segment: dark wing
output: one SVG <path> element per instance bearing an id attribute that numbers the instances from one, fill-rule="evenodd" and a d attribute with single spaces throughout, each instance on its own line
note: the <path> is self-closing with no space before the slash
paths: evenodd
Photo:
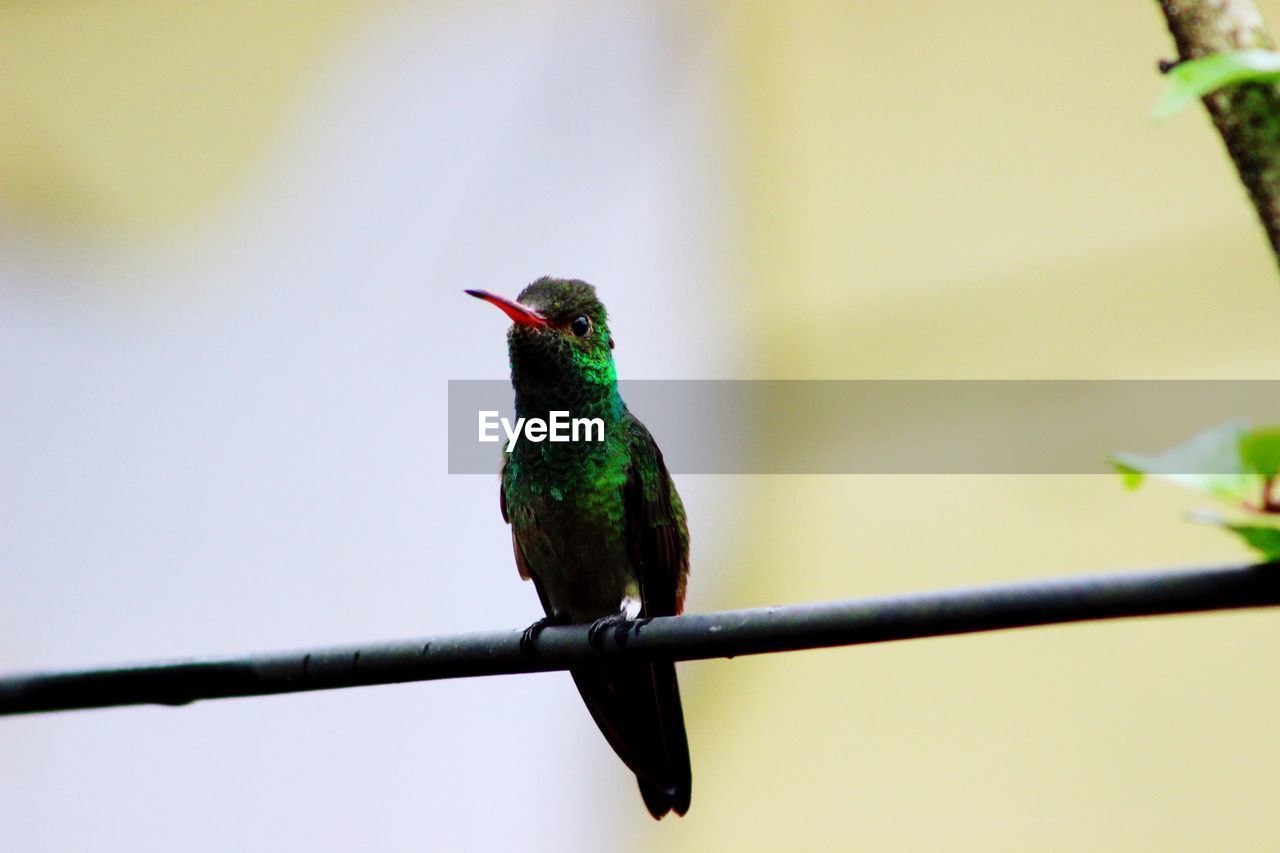
<path id="1" fill-rule="evenodd" d="M 628 412 L 623 416 L 627 419 L 630 436 L 630 466 L 624 488 L 624 508 L 627 525 L 627 537 L 641 588 L 642 617 L 678 615 L 683 611 L 688 571 L 688 535 L 683 506 L 671 480 L 660 450 L 644 424 Z"/>

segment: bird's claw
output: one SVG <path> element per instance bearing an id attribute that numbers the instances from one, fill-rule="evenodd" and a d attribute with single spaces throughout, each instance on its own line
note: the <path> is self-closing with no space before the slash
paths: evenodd
<path id="1" fill-rule="evenodd" d="M 633 620 L 628 619 L 624 613 L 616 613 L 596 620 L 588 627 L 588 641 L 598 651 L 603 649 L 604 641 L 604 634 L 611 629 L 615 632 L 615 641 L 622 644 Z"/>
<path id="2" fill-rule="evenodd" d="M 533 653 L 536 640 L 539 634 L 547 627 L 567 625 L 568 621 L 565 617 L 558 615 L 548 615 L 531 624 L 522 632 L 519 643 L 520 653 L 527 655 Z"/>

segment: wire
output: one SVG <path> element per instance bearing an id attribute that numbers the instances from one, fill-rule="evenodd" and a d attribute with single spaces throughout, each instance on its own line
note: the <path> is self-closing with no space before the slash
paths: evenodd
<path id="1" fill-rule="evenodd" d="M 233 657 L 139 664 L 96 669 L 30 673 L 0 677 L 0 715 L 145 704 L 180 705 L 203 699 L 256 696 L 440 679 L 549 671 L 633 661 L 706 659 L 930 637 L 1091 620 L 1280 605 L 1280 565 L 1214 567 L 1077 577 L 863 599 L 658 618 L 598 632 L 593 641 L 586 626 L 547 627 L 523 650 L 520 629 Z"/>

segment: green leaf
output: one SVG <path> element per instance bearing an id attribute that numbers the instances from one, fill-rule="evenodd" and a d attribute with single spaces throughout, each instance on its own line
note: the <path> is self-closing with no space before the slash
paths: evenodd
<path id="1" fill-rule="evenodd" d="M 1182 444 L 1156 456 L 1125 453 L 1116 454 L 1111 461 L 1129 488 L 1136 488 L 1147 475 L 1212 494 L 1234 505 L 1227 515 L 1211 511 L 1193 513 L 1194 520 L 1224 529 L 1239 537 L 1267 562 L 1280 562 L 1280 514 L 1263 507 L 1267 482 L 1280 475 L 1280 428 L 1274 427 L 1251 431 L 1245 422 L 1238 420 L 1205 431 Z"/>
<path id="2" fill-rule="evenodd" d="M 1165 120 L 1199 98 L 1226 86 L 1249 82 L 1266 83 L 1280 82 L 1280 53 L 1260 48 L 1219 53 L 1180 63 L 1171 69 L 1167 76 L 1169 85 L 1164 95 L 1153 109 L 1152 118 L 1158 121 Z"/>
<path id="3" fill-rule="evenodd" d="M 1269 562 L 1280 561 L 1280 515 L 1253 513 L 1236 513 L 1231 517 L 1225 517 L 1218 512 L 1203 510 L 1191 513 L 1191 520 L 1223 529 L 1240 537 L 1246 545 L 1259 553 L 1263 560 Z"/>
<path id="4" fill-rule="evenodd" d="M 1266 562 L 1280 561 L 1280 530 L 1273 527 L 1254 525 L 1222 525 L 1227 529 L 1239 535 L 1247 545 L 1259 553 Z"/>
<path id="5" fill-rule="evenodd" d="M 1239 450 L 1243 464 L 1250 471 L 1265 477 L 1273 477 L 1280 473 L 1280 428 L 1269 428 L 1251 432 L 1241 438 Z"/>
<path id="6" fill-rule="evenodd" d="M 1113 464 L 1119 474 L 1126 489 L 1135 490 L 1141 486 L 1145 478 L 1145 474 L 1120 462 L 1113 460 Z"/>
<path id="7" fill-rule="evenodd" d="M 1153 477 L 1207 493 L 1236 504 L 1242 504 L 1260 494 L 1262 478 L 1248 469 L 1241 457 L 1242 438 L 1250 434 L 1246 421 L 1237 420 L 1206 430 L 1184 443 L 1156 456 L 1117 452 L 1110 460 L 1128 487 L 1135 488 L 1141 484 L 1144 475 Z"/>

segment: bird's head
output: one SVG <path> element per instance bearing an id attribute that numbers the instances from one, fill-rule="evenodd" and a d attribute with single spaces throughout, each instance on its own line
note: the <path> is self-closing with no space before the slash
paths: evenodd
<path id="1" fill-rule="evenodd" d="M 512 320 L 508 341 L 513 381 L 518 392 L 545 386 L 559 387 L 563 391 L 613 390 L 617 385 L 612 351 L 614 344 L 607 322 L 607 314 L 592 285 L 582 281 L 544 277 L 527 286 L 514 301 L 481 290 L 466 290 L 468 294 L 495 305 Z"/>

